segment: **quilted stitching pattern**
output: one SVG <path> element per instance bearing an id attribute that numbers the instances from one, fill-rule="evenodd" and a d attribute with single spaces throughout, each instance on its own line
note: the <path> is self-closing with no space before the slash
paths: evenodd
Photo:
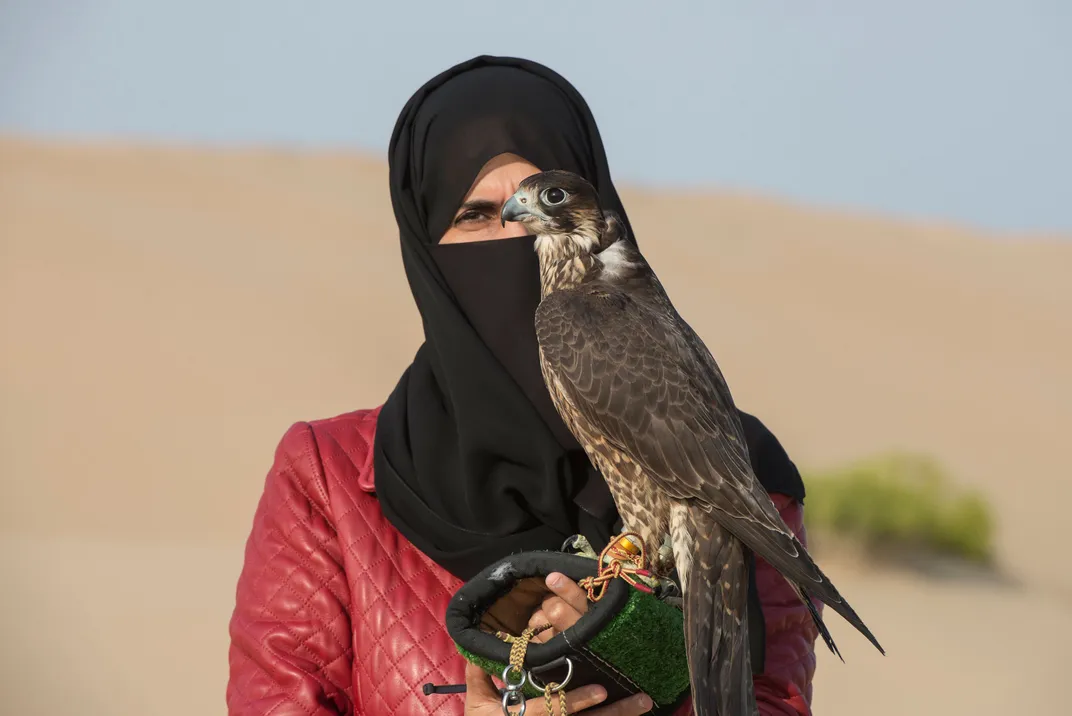
<path id="1" fill-rule="evenodd" d="M 310 427 L 296 424 L 282 438 L 256 512 L 237 589 L 236 607 L 230 624 L 231 644 L 229 656 L 231 678 L 226 691 L 229 713 L 283 716 L 324 716 L 354 713 L 350 697 L 353 655 L 349 614 L 350 597 L 340 548 L 324 488 L 323 471 L 317 459 Z"/>
<path id="2" fill-rule="evenodd" d="M 441 623 L 448 600 L 461 583 L 420 552 L 386 520 L 372 491 L 371 448 L 378 408 L 292 426 L 280 442 L 255 516 L 236 593 L 236 607 L 231 621 L 230 676 L 226 694 L 229 714 L 236 716 L 463 716 L 464 695 L 423 695 L 422 683 L 461 683 L 465 665 Z M 806 611 L 774 569 L 760 562 L 757 577 L 767 623 L 767 672 L 755 681 L 762 715 L 809 714 L 816 633 Z M 775 501 L 789 525 L 803 537 L 801 506 L 775 495 Z"/>
<path id="3" fill-rule="evenodd" d="M 333 484 L 333 504 L 339 515 L 339 532 L 351 594 L 353 639 L 360 663 L 353 676 L 364 714 L 462 714 L 464 697 L 456 695 L 425 696 L 421 690 L 422 683 L 460 683 L 464 678 L 464 663 L 441 623 L 450 597 L 462 583 L 444 571 L 400 535 L 384 517 L 374 496 L 359 489 L 356 480 Z M 342 474 L 364 461 L 354 461 L 343 446 L 353 443 L 353 425 L 335 422 L 325 425 L 320 450 L 329 474 Z M 367 451 L 375 416 L 368 416 L 365 423 L 368 427 Z"/>

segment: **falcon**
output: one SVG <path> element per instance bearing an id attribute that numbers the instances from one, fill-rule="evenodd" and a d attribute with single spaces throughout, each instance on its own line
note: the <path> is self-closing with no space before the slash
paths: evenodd
<path id="1" fill-rule="evenodd" d="M 540 269 L 541 298 L 535 317 L 542 373 L 557 411 L 607 482 L 626 531 L 638 534 L 647 546 L 668 544 L 650 567 L 660 575 L 675 568 L 682 592 L 693 707 L 696 716 L 751 716 L 758 713 L 752 686 L 746 619 L 748 580 L 747 549 L 764 559 L 790 583 L 808 610 L 830 651 L 841 656 L 811 597 L 831 607 L 884 653 L 880 644 L 790 531 L 752 470 L 742 428 L 728 385 L 709 349 L 675 309 L 659 280 L 615 213 L 602 210 L 595 187 L 576 174 L 554 169 L 527 177 L 501 209 L 501 222 L 517 221 L 534 234 Z"/>

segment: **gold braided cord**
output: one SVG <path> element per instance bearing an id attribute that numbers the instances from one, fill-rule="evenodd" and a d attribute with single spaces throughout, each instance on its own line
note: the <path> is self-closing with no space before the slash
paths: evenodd
<path id="1" fill-rule="evenodd" d="M 500 631 L 495 632 L 497 637 L 506 642 L 512 644 L 509 660 L 510 665 L 512 666 L 519 672 L 523 671 L 523 664 L 529 642 L 536 635 L 550 628 L 551 624 L 546 624 L 536 627 L 529 627 L 524 630 L 520 636 L 516 636 Z"/>
<path id="2" fill-rule="evenodd" d="M 653 591 L 650 587 L 638 580 L 638 576 L 648 577 L 651 573 L 645 568 L 646 560 L 646 550 L 643 540 L 635 533 L 626 533 L 613 540 L 603 549 L 598 558 L 599 568 L 597 576 L 584 578 L 577 584 L 585 589 L 589 600 L 593 602 L 599 601 L 604 595 L 608 584 L 615 578 L 619 577 L 635 588 L 649 593 Z"/>
<path id="3" fill-rule="evenodd" d="M 512 644 L 509 659 L 510 665 L 518 672 L 523 671 L 523 665 L 528 645 L 534 636 L 550 628 L 551 624 L 546 624 L 536 627 L 527 627 L 519 637 L 500 631 L 496 631 L 496 636 L 506 642 Z M 544 689 L 545 705 L 548 716 L 554 716 L 552 693 L 558 685 L 555 681 L 545 685 Z M 565 691 L 561 690 L 559 694 L 560 710 L 561 716 L 568 716 Z"/>
<path id="4" fill-rule="evenodd" d="M 545 686 L 545 705 L 548 716 L 554 716 L 552 696 L 552 690 L 558 685 L 555 683 L 550 683 Z M 559 691 L 560 710 L 561 716 L 568 716 L 565 690 Z"/>

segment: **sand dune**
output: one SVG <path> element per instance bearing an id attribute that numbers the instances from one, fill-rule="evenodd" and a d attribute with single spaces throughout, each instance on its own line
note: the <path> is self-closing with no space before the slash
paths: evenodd
<path id="1" fill-rule="evenodd" d="M 76 706 L 85 715 L 222 713 L 227 623 L 245 534 L 276 442 L 290 423 L 380 403 L 419 343 L 419 325 L 402 270 L 381 161 L 331 154 L 58 145 L 0 140 L 0 476 L 0 562 L 5 578 L 0 713 L 49 714 Z M 1064 644 L 1072 642 L 1072 572 L 1056 533 L 1072 494 L 1060 433 L 1072 428 L 1072 241 L 994 237 L 958 228 L 911 225 L 728 195 L 665 196 L 627 189 L 623 194 L 643 246 L 679 308 L 717 354 L 739 402 L 771 425 L 799 464 L 817 467 L 895 446 L 926 451 L 943 459 L 963 482 L 982 488 L 999 507 L 1001 557 L 1018 587 L 939 583 L 904 574 L 872 573 L 835 560 L 829 570 L 891 650 L 882 660 L 836 621 L 832 625 L 848 664 L 823 659 L 814 702 L 820 714 L 967 714 L 1052 713 L 1063 705 Z"/>

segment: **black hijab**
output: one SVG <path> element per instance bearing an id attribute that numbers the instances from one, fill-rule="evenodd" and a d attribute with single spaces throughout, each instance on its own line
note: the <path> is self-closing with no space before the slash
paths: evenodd
<path id="1" fill-rule="evenodd" d="M 458 578 L 467 579 L 496 560 L 516 551 L 559 548 L 568 535 L 583 533 L 598 550 L 621 527 L 608 487 L 556 413 L 539 371 L 534 315 L 539 301 L 539 275 L 532 237 L 442 245 L 438 243 L 485 162 L 502 153 L 516 153 L 542 170 L 565 169 L 581 174 L 595 186 L 605 207 L 617 211 L 628 227 L 628 219 L 613 185 L 596 123 L 584 99 L 564 78 L 544 66 L 520 59 L 480 56 L 445 71 L 421 87 L 403 108 L 391 138 L 389 152 L 391 198 L 400 233 L 403 264 L 423 323 L 425 341 L 381 409 L 373 452 L 376 491 L 386 518 L 419 549 Z M 765 471 L 794 496 L 804 497 L 798 473 L 775 439 L 751 416 L 743 422 L 750 447 L 764 451 Z"/>

